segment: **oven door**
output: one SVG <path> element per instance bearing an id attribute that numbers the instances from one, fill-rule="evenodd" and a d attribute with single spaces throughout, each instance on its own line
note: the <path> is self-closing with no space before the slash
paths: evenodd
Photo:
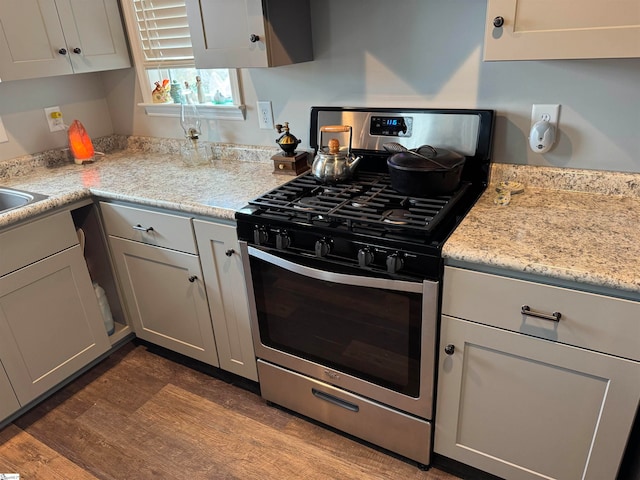
<path id="1" fill-rule="evenodd" d="M 322 260 L 253 247 L 240 241 L 249 296 L 252 328 L 255 350 L 258 357 L 283 367 L 312 377 L 426 419 L 432 418 L 438 287 L 438 282 L 426 281 L 413 282 L 362 276 L 357 267 L 337 273 L 326 268 L 331 264 Z"/>

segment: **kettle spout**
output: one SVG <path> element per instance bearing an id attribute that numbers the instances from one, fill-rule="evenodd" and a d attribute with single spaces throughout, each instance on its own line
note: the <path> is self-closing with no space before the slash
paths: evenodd
<path id="1" fill-rule="evenodd" d="M 362 156 L 359 156 L 355 157 L 351 157 L 347 162 L 348 169 L 352 172 L 356 167 L 362 158 Z"/>

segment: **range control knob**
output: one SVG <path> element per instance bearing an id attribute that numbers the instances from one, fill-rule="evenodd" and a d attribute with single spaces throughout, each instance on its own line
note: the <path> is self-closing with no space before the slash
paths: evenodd
<path id="1" fill-rule="evenodd" d="M 291 239 L 289 235 L 286 231 L 281 231 L 276 234 L 276 248 L 280 250 L 284 250 L 288 248 L 291 244 Z"/>
<path id="2" fill-rule="evenodd" d="M 357 255 L 358 263 L 360 267 L 365 267 L 372 263 L 374 259 L 374 255 L 371 249 L 367 247 L 365 247 L 358 250 Z"/>
<path id="3" fill-rule="evenodd" d="M 331 247 L 330 240 L 323 238 L 324 239 L 317 240 L 315 244 L 315 255 L 318 257 L 323 257 L 327 256 L 330 252 L 331 251 Z"/>
<path id="4" fill-rule="evenodd" d="M 404 261 L 402 256 L 399 252 L 395 252 L 395 253 L 388 255 L 386 260 L 387 272 L 393 274 L 402 269 L 404 265 Z"/>
<path id="5" fill-rule="evenodd" d="M 268 240 L 269 236 L 267 231 L 264 227 L 256 226 L 253 232 L 254 238 L 254 242 L 256 245 L 260 245 L 265 244 Z"/>

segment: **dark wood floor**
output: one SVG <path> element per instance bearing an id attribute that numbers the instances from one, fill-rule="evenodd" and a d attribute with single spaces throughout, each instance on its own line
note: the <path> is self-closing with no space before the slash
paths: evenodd
<path id="1" fill-rule="evenodd" d="M 433 468 L 426 472 L 418 469 L 416 465 L 356 441 L 278 408 L 270 407 L 253 391 L 233 385 L 232 378 L 219 379 L 149 351 L 145 346 L 130 343 L 51 397 L 0 431 L 0 473 L 21 473 L 21 480 L 94 479 L 114 480 L 135 479 L 278 479 L 390 479 L 453 480 L 457 478 Z"/>

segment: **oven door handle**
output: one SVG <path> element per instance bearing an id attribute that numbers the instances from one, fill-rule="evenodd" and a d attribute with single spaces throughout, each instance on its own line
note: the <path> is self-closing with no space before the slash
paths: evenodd
<path id="1" fill-rule="evenodd" d="M 423 283 L 388 279 L 367 277 L 330 272 L 298 264 L 251 246 L 247 246 L 249 255 L 292 272 L 312 278 L 329 282 L 341 284 L 408 292 L 423 293 Z M 424 281 L 431 283 L 436 282 Z"/>

